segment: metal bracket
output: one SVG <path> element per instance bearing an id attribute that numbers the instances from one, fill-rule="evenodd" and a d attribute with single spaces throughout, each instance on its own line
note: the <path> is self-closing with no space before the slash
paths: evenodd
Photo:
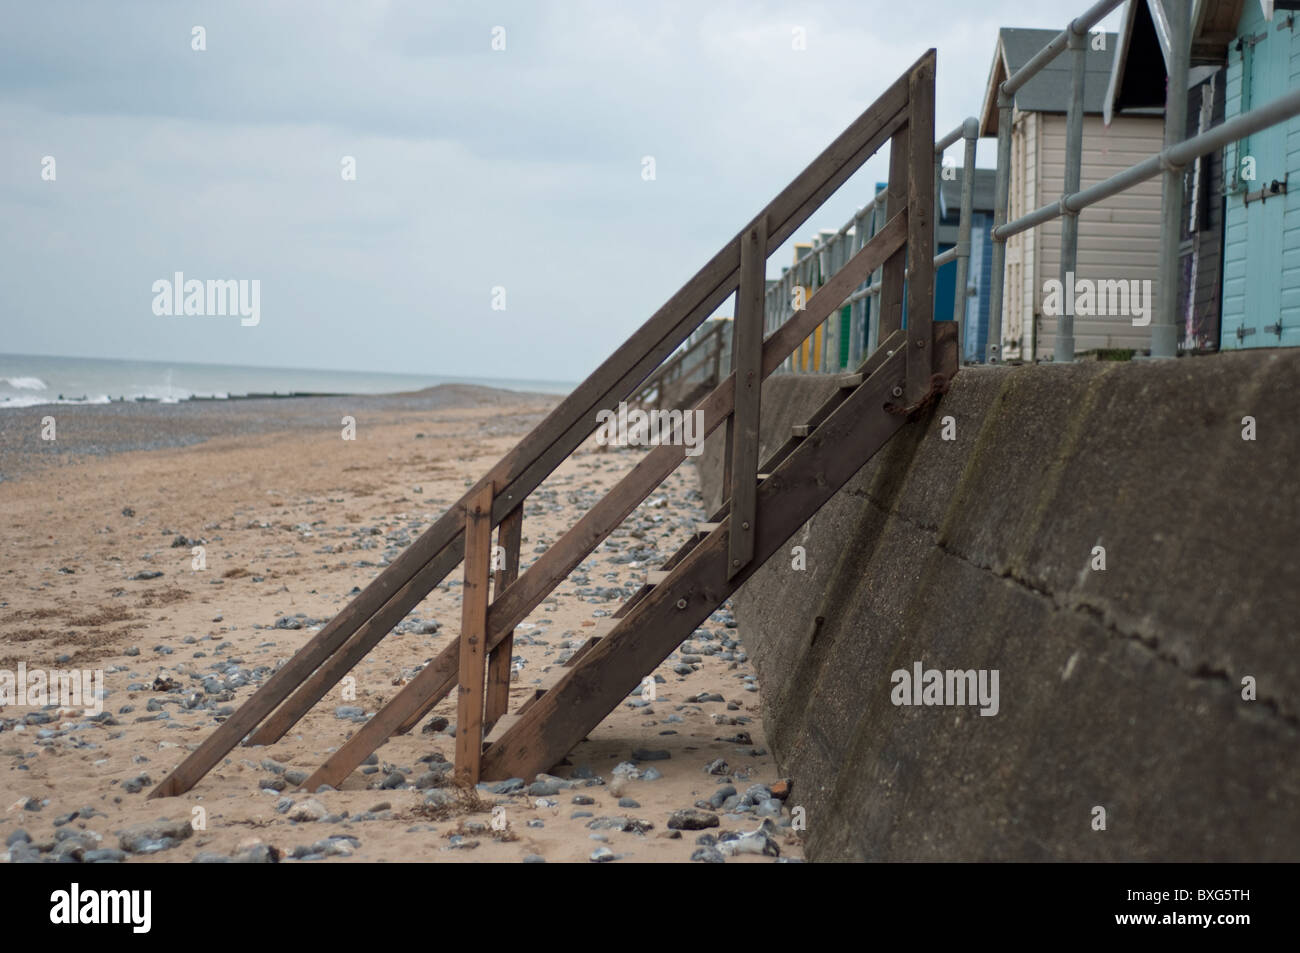
<path id="1" fill-rule="evenodd" d="M 1244 195 L 1244 205 L 1248 206 L 1253 201 L 1265 202 L 1269 196 L 1286 194 L 1288 190 L 1289 170 L 1281 181 L 1275 179 L 1268 185 L 1254 192 L 1249 192 Z"/>
<path id="2" fill-rule="evenodd" d="M 1283 326 L 1279 316 L 1277 323 L 1273 325 L 1268 325 L 1263 328 L 1264 332 L 1274 334 L 1280 339 L 1282 335 Z"/>
<path id="3" fill-rule="evenodd" d="M 1248 336 L 1256 333 L 1256 328 L 1248 328 L 1244 326 L 1239 326 L 1235 333 L 1239 341 L 1241 341 Z"/>
<path id="4" fill-rule="evenodd" d="M 1235 47 L 1238 52 L 1242 52 L 1245 46 L 1253 47 L 1267 38 L 1268 34 L 1266 28 L 1264 31 L 1253 36 L 1243 37 L 1238 38 Z"/>
<path id="5" fill-rule="evenodd" d="M 947 392 L 950 382 L 947 376 L 941 373 L 936 373 L 931 376 L 929 389 L 916 403 L 906 406 L 899 405 L 892 402 L 884 404 L 884 410 L 889 413 L 901 416 L 909 417 L 933 403 L 943 394 Z M 897 386 L 894 390 L 894 396 L 900 396 Z"/>
<path id="6" fill-rule="evenodd" d="M 1167 155 L 1165 150 L 1158 154 L 1159 164 L 1162 170 L 1166 172 L 1181 173 L 1186 167 L 1187 163 L 1175 163 Z"/>

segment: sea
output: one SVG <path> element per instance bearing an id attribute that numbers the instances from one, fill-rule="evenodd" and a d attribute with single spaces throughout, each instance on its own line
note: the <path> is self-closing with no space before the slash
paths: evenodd
<path id="1" fill-rule="evenodd" d="M 174 403 L 194 399 L 228 399 L 251 396 L 287 396 L 309 394 L 361 395 L 409 392 L 444 383 L 462 383 L 520 391 L 566 394 L 576 385 L 570 382 L 405 374 L 378 372 L 247 366 L 5 354 L 0 354 L 0 409 L 52 404 L 104 404 L 120 400 Z"/>

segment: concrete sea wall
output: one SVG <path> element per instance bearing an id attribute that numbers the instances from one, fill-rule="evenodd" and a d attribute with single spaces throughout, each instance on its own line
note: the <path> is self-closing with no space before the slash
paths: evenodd
<path id="1" fill-rule="evenodd" d="M 1300 436 L 1300 350 L 1276 350 L 1163 362 L 964 369 L 935 411 L 904 429 L 746 584 L 734 599 L 741 633 L 759 669 L 767 738 L 795 787 L 788 803 L 805 807 L 809 857 L 815 860 L 1299 860 L 1300 856 Z M 982 716 L 975 705 L 896 705 L 895 670 L 910 673 L 918 662 L 926 669 L 998 672 L 997 715 Z M 831 383 L 816 377 L 781 376 L 764 384 L 764 456 L 830 393 Z M 722 442 L 715 434 L 699 464 L 706 501 L 717 502 Z M 1246 416 L 1255 418 L 1255 440 L 1242 439 Z"/>

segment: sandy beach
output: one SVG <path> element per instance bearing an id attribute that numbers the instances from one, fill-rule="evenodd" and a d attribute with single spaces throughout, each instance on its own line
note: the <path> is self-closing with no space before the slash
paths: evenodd
<path id="1" fill-rule="evenodd" d="M 85 669 L 103 671 L 103 712 L 11 705 L 0 712 L 0 859 L 188 862 L 196 860 L 589 862 L 594 855 L 622 862 L 684 862 L 728 831 L 753 831 L 763 821 L 753 804 L 727 796 L 781 780 L 763 737 L 757 684 L 730 612 L 724 607 L 659 667 L 655 701 L 621 705 L 547 778 L 506 794 L 452 787 L 444 764 L 454 758 L 454 694 L 411 733 L 393 739 L 336 791 L 305 792 L 297 786 L 453 637 L 459 628 L 459 571 L 451 575 L 353 671 L 355 695 L 339 685 L 273 747 L 238 747 L 184 797 L 146 800 L 157 783 L 552 407 L 557 398 L 447 384 L 409 395 L 35 408 L 0 412 L 0 671 Z M 704 516 L 695 469 L 688 463 L 636 511 L 516 632 L 517 695 L 583 640 L 583 629 L 618 606 Z M 640 458 L 640 452 L 586 445 L 528 500 L 523 531 L 524 568 Z M 670 815 L 683 810 L 708 811 L 720 821 L 708 830 L 669 830 Z M 779 825 L 772 841 L 783 860 L 802 857 L 798 835 Z M 56 417 L 57 439 L 42 440 L 42 416 Z M 772 862 L 770 855 L 728 854 L 727 862 Z M 343 440 L 344 417 L 355 418 L 355 440 Z"/>

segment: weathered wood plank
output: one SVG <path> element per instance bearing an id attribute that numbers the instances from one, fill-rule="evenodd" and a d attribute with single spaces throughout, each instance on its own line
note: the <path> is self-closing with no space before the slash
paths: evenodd
<path id="1" fill-rule="evenodd" d="M 464 579 L 462 593 L 462 622 L 459 640 L 459 674 L 455 772 L 458 778 L 477 785 L 482 750 L 487 650 L 485 645 L 491 563 L 491 536 L 492 486 L 482 487 L 466 508 L 466 546 Z"/>
<path id="2" fill-rule="evenodd" d="M 913 68 L 909 76 L 908 209 L 907 347 L 907 380 L 905 386 L 906 404 L 918 403 L 930 390 L 934 363 L 932 330 L 934 299 L 934 268 L 933 264 L 935 160 L 933 144 L 934 135 L 935 57 L 933 49 Z"/>
<path id="3" fill-rule="evenodd" d="M 733 492 L 732 481 L 736 440 L 734 415 L 730 414 L 726 417 L 723 444 L 723 458 L 721 491 L 723 499 L 730 499 Z"/>
<path id="4" fill-rule="evenodd" d="M 508 710 L 513 646 L 513 629 L 507 631 L 499 644 L 492 650 L 488 664 L 488 678 L 484 721 L 489 727 Z M 511 511 L 501 523 L 498 530 L 498 543 L 504 563 L 494 573 L 494 600 L 500 597 L 518 577 L 522 532 L 523 510 L 522 504 Z"/>
<path id="5" fill-rule="evenodd" d="M 766 221 L 760 217 L 742 234 L 740 280 L 733 323 L 732 351 L 735 382 L 734 411 L 732 417 L 732 453 L 729 461 L 732 513 L 736 516 L 729 539 L 730 571 L 733 575 L 752 560 L 755 520 L 756 476 L 759 453 L 759 425 L 762 372 L 763 335 L 762 312 L 765 284 Z"/>
<path id="6" fill-rule="evenodd" d="M 905 246 L 900 246 L 899 251 L 884 263 L 881 274 L 881 292 L 878 298 L 878 340 L 883 340 L 903 326 L 904 277 L 908 253 Z M 895 134 L 891 142 L 889 171 L 886 203 L 888 216 L 892 219 L 901 211 L 911 211 L 906 205 L 908 196 L 907 183 L 910 146 L 909 127 L 903 127 Z"/>

